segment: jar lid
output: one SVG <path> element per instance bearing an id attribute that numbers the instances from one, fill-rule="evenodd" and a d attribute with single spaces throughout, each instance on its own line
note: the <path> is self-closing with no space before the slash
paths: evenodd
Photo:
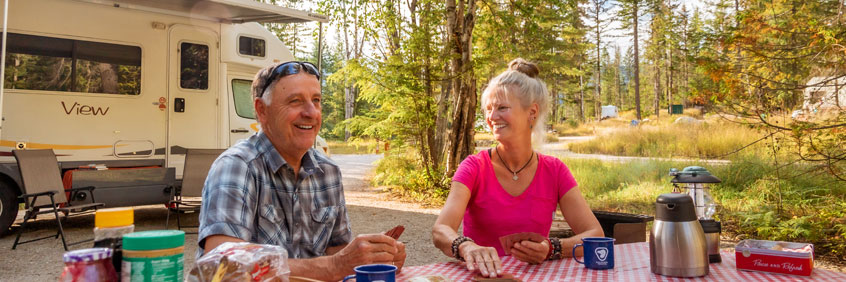
<path id="1" fill-rule="evenodd" d="M 65 263 L 74 262 L 93 261 L 100 260 L 112 257 L 112 249 L 108 248 L 91 248 L 87 249 L 83 249 L 66 252 L 63 256 L 63 260 Z"/>
<path id="2" fill-rule="evenodd" d="M 124 250 L 138 250 L 136 251 L 152 250 L 167 249 L 180 247 L 184 245 L 185 237 L 185 232 L 180 230 L 153 230 L 151 231 L 147 231 L 135 232 L 124 235 L 122 241 Z"/>
<path id="3" fill-rule="evenodd" d="M 134 222 L 134 210 L 131 208 L 109 208 L 107 209 L 98 209 L 95 214 L 95 227 L 100 228 L 104 228 L 124 226 L 132 225 Z"/>

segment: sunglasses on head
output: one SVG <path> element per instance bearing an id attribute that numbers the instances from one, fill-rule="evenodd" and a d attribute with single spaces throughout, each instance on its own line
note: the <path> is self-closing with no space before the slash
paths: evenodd
<path id="1" fill-rule="evenodd" d="M 270 85 L 275 81 L 283 77 L 299 73 L 303 71 L 309 74 L 315 75 L 319 81 L 320 79 L 320 74 L 315 65 L 309 62 L 290 61 L 279 65 L 272 71 L 262 88 L 262 90 L 259 94 L 259 97 L 261 97 Z"/>

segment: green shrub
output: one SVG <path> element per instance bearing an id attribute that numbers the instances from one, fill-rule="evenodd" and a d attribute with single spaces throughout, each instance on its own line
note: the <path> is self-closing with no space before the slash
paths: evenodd
<path id="1" fill-rule="evenodd" d="M 429 175 L 430 173 L 439 180 L 443 172 L 439 171 L 426 172 L 420 160 L 416 158 L 412 152 L 399 149 L 390 151 L 377 163 L 375 170 L 376 173 L 371 180 L 373 185 L 378 186 L 387 186 L 391 192 L 402 197 L 411 199 L 417 202 L 429 205 L 442 205 L 449 192 L 448 183 L 441 183 L 432 179 Z"/>

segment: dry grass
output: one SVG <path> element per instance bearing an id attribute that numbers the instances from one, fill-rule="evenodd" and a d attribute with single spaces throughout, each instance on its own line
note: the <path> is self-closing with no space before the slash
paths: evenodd
<path id="1" fill-rule="evenodd" d="M 655 120 L 644 120 L 638 127 L 626 126 L 617 126 L 606 131 L 593 140 L 570 145 L 570 150 L 580 153 L 592 153 L 629 156 L 704 158 L 723 158 L 735 151 L 763 137 L 762 133 L 738 124 L 721 120 L 716 117 L 709 117 L 704 121 L 697 123 L 673 123 L 680 116 L 665 116 Z M 744 150 L 757 150 L 760 146 L 752 146 Z M 697 110 L 688 110 L 691 115 L 698 114 Z"/>
<path id="2" fill-rule="evenodd" d="M 368 139 L 352 139 L 348 142 L 340 141 L 327 141 L 329 148 L 330 154 L 370 154 L 377 153 L 377 145 L 381 151 L 384 146 L 384 142 L 377 142 L 376 140 Z"/>

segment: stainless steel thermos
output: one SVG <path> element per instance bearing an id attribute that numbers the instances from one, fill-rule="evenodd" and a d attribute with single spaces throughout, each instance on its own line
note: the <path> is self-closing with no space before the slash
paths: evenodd
<path id="1" fill-rule="evenodd" d="M 706 239 L 702 226 L 697 219 L 692 198 L 685 194 L 661 194 L 656 201 L 656 215 L 649 242 L 651 271 L 656 274 L 679 277 L 697 277 L 707 275 L 709 271 L 709 260 Z"/>

